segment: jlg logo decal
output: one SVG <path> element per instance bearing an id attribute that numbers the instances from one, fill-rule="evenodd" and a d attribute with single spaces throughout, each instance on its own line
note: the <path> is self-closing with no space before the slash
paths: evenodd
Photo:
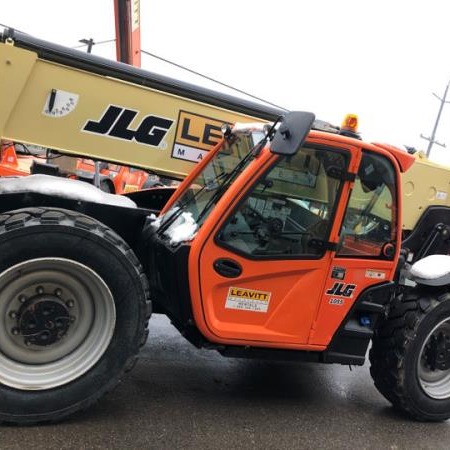
<path id="1" fill-rule="evenodd" d="M 326 294 L 329 295 L 334 296 L 351 298 L 353 294 L 353 293 L 357 286 L 353 284 L 348 284 L 336 282 L 331 288 L 326 291 Z"/>
<path id="2" fill-rule="evenodd" d="M 106 110 L 98 121 L 90 120 L 83 126 L 83 131 L 125 140 L 132 141 L 156 147 L 163 146 L 163 141 L 174 121 L 172 120 L 152 115 L 145 116 L 138 124 L 135 129 L 130 128 L 131 123 L 139 113 L 139 111 L 133 110 L 118 106 L 110 105 Z"/>
<path id="3" fill-rule="evenodd" d="M 201 160 L 212 147 L 217 144 L 222 137 L 221 130 L 221 126 L 227 121 L 222 121 L 215 119 L 184 111 L 180 111 L 178 121 L 176 133 L 176 137 L 172 153 L 173 158 L 181 159 L 194 162 Z"/>

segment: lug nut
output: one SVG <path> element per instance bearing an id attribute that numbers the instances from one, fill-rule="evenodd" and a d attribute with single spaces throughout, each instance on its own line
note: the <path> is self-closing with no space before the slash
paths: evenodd
<path id="1" fill-rule="evenodd" d="M 74 303 L 75 304 L 73 300 L 68 300 L 66 303 L 67 307 L 71 308 L 74 307 Z"/>
<path id="2" fill-rule="evenodd" d="M 39 294 L 43 294 L 44 292 L 44 290 L 42 286 L 39 286 L 36 288 L 36 292 Z"/>
<path id="3" fill-rule="evenodd" d="M 70 321 L 71 323 L 75 322 L 76 319 L 75 316 L 70 316 Z"/>
<path id="4" fill-rule="evenodd" d="M 26 298 L 25 295 L 20 295 L 19 297 L 19 301 L 22 303 L 25 303 L 26 302 Z"/>
<path id="5" fill-rule="evenodd" d="M 31 346 L 32 343 L 28 340 L 26 340 L 24 341 L 26 346 Z"/>
<path id="6" fill-rule="evenodd" d="M 19 329 L 17 328 L 13 328 L 11 331 L 13 335 L 19 335 Z"/>
<path id="7" fill-rule="evenodd" d="M 11 311 L 9 314 L 9 316 L 12 320 L 13 319 L 17 318 L 17 313 L 15 311 Z"/>
<path id="8" fill-rule="evenodd" d="M 58 288 L 58 289 L 55 290 L 55 294 L 58 298 L 59 297 L 62 295 L 62 290 Z"/>

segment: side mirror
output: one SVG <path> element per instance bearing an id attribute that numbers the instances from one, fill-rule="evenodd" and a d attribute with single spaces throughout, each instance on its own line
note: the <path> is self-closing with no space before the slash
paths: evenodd
<path id="1" fill-rule="evenodd" d="M 284 116 L 280 125 L 275 134 L 271 144 L 271 153 L 287 156 L 291 156 L 297 153 L 303 144 L 312 126 L 315 119 L 315 114 L 308 112 L 293 111 Z"/>

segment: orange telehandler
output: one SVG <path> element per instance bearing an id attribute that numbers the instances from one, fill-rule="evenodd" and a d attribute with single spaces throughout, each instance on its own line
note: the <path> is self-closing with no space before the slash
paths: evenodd
<path id="1" fill-rule="evenodd" d="M 341 128 L 328 125 L 306 112 L 282 112 L 161 79 L 153 85 L 145 72 L 72 51 L 6 30 L 0 44 L 1 139 L 40 145 L 64 153 L 151 169 L 165 176 L 186 177 L 177 188 L 150 189 L 122 196 L 107 194 L 83 182 L 40 174 L 0 180 L 0 421 L 22 424 L 60 420 L 93 404 L 117 383 L 133 365 L 141 345 L 147 340 L 147 322 L 152 311 L 166 314 L 185 337 L 196 346 L 214 349 L 225 356 L 295 360 L 362 365 L 370 342 L 371 373 L 377 388 L 395 407 L 420 420 L 440 421 L 450 417 L 450 298 L 448 170 L 389 145 L 364 142 L 358 137 L 353 116 Z M 207 142 L 219 134 L 212 116 L 223 122 L 221 137 L 206 151 Z M 145 104 L 145 96 L 157 96 L 162 102 Z M 198 166 L 187 165 L 189 159 L 201 159 Z M 192 111 L 193 106 L 205 109 L 204 113 Z"/>

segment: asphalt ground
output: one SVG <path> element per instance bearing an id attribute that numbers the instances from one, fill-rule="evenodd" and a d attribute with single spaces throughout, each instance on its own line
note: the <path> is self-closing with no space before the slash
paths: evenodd
<path id="1" fill-rule="evenodd" d="M 374 387 L 367 364 L 351 371 L 346 366 L 300 363 L 279 363 L 224 358 L 214 351 L 198 350 L 182 338 L 163 316 L 154 315 L 150 323 L 151 333 L 137 365 L 117 388 L 88 410 L 59 424 L 33 427 L 0 426 L 0 449 L 222 449 L 450 449 L 450 421 L 442 423 L 422 423 L 413 421 L 396 412 Z"/>

